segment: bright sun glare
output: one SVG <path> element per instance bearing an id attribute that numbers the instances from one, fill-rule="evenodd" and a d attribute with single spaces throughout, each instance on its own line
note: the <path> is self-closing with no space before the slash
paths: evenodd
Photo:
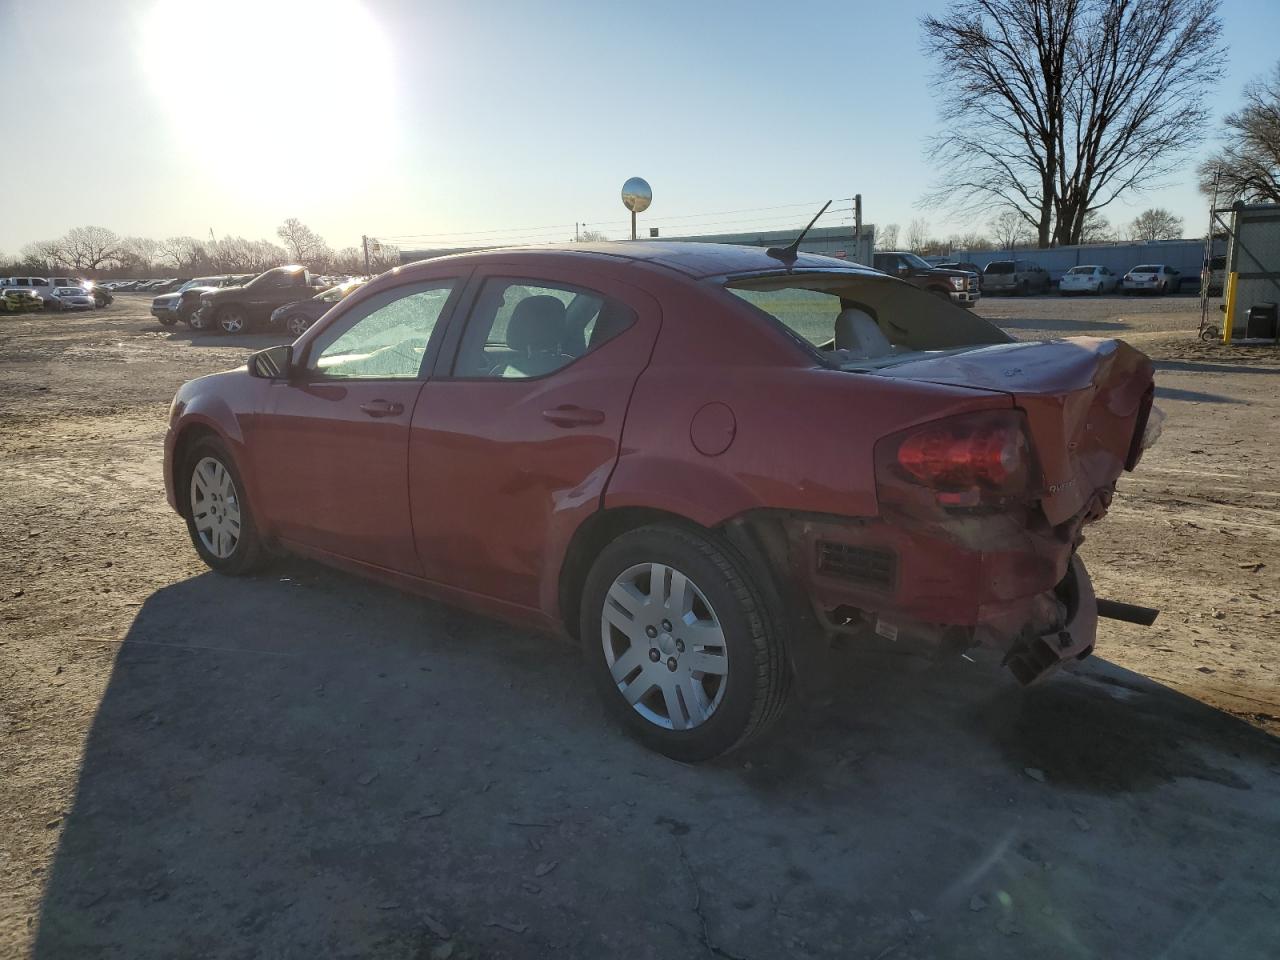
<path id="1" fill-rule="evenodd" d="M 371 155 L 385 150 L 385 140 L 392 135 L 393 86 L 389 44 L 376 21 L 358 0 L 158 0 L 147 16 L 140 53 L 154 93 L 168 113 L 174 140 L 236 195 L 291 201 L 347 192 L 371 173 Z"/>

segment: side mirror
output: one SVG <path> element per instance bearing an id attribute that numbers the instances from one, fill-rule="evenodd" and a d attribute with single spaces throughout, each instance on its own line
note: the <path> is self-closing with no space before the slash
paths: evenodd
<path id="1" fill-rule="evenodd" d="M 291 373 L 293 360 L 293 344 L 285 344 L 268 348 L 251 354 L 248 360 L 248 371 L 251 376 L 272 380 L 288 379 Z"/>

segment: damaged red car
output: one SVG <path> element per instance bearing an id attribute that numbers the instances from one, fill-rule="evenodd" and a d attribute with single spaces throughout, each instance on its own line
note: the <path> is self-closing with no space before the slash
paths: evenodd
<path id="1" fill-rule="evenodd" d="M 244 368 L 188 382 L 173 401 L 165 447 L 165 487 L 201 558 L 217 572 L 247 575 L 279 550 L 304 555 L 506 620 L 577 638 L 610 712 L 646 745 L 684 761 L 714 757 L 760 733 L 780 714 L 792 688 L 810 688 L 834 634 L 907 636 L 958 652 L 977 645 L 997 648 L 1024 685 L 1093 650 L 1099 608 L 1077 550 L 1085 526 L 1105 515 L 1122 471 L 1133 469 L 1152 436 L 1153 369 L 1147 357 L 1119 340 L 1087 338 L 1021 343 L 981 318 L 877 271 L 819 256 L 697 243 L 635 242 L 462 254 L 396 268 L 345 299 L 292 344 L 259 351 Z"/>

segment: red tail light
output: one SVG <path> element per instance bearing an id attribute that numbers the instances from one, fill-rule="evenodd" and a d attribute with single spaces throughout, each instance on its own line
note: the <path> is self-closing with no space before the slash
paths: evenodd
<path id="1" fill-rule="evenodd" d="M 882 501 L 917 502 L 927 499 L 944 506 L 969 507 L 1001 502 L 1009 498 L 1025 498 L 1030 492 L 1034 470 L 1034 458 L 1023 415 L 1014 409 L 967 414 L 931 422 L 883 439 L 876 446 L 877 481 Z"/>

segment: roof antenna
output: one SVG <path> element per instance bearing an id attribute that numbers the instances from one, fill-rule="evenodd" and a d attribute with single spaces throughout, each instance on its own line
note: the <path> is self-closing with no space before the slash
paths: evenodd
<path id="1" fill-rule="evenodd" d="M 768 248 L 766 252 L 768 256 L 778 260 L 789 267 L 797 261 L 799 245 L 809 231 L 830 205 L 832 201 L 828 200 L 804 229 L 790 245 L 781 248 L 775 247 Z"/>

